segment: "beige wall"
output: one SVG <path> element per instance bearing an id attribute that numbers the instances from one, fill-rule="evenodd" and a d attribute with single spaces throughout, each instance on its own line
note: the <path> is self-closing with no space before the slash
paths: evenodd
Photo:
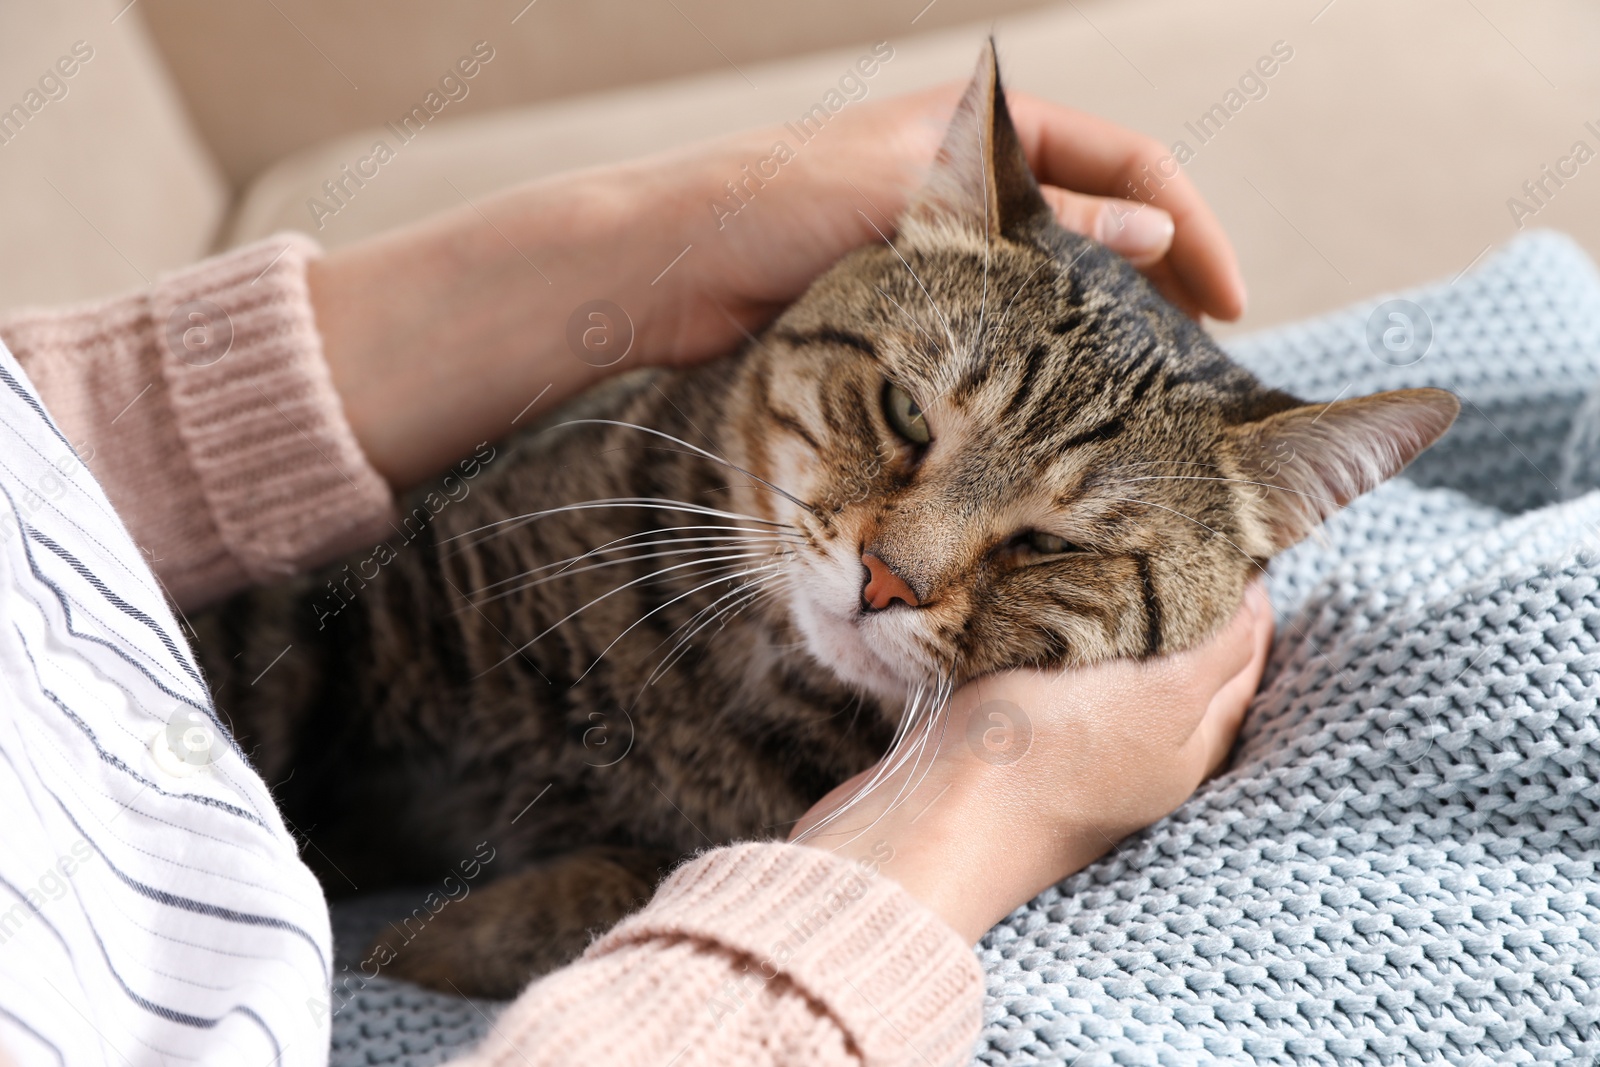
<path id="1" fill-rule="evenodd" d="M 230 180 L 238 184 L 287 153 L 355 128 L 377 125 L 407 109 L 477 40 L 489 41 L 497 56 L 456 111 L 460 115 L 703 71 L 744 68 L 766 59 L 974 21 L 1039 4 L 1040 0 L 905 0 L 536 0 L 460 1 L 428 0 L 142 0 L 138 6 L 187 98 L 194 121 Z"/>
<path id="2" fill-rule="evenodd" d="M 1217 211 L 1239 251 L 1252 297 L 1245 327 L 1262 326 L 1329 309 L 1384 291 L 1451 275 L 1519 231 L 1506 203 L 1581 138 L 1598 152 L 1600 119 L 1600 7 L 1591 0 L 1548 0 L 1535 9 L 1507 0 L 1234 0 L 1075 0 L 923 34 L 894 36 L 896 56 L 873 81 L 872 92 L 885 94 L 965 75 L 985 32 L 996 31 L 1008 86 L 1036 92 L 1196 150 L 1185 169 Z M 307 229 L 329 244 L 342 243 L 532 175 L 628 157 L 724 130 L 787 119 L 805 108 L 854 55 L 849 45 L 826 55 L 744 66 L 757 91 L 726 67 L 633 93 L 593 95 L 490 116 L 445 118 L 322 230 L 315 230 L 305 204 L 321 182 L 372 142 L 368 134 L 307 150 L 267 172 L 235 218 L 235 241 L 287 226 Z M 1600 158 L 1582 167 L 1526 225 L 1566 230 L 1600 258 Z M 1218 103 L 1279 40 L 1295 53 L 1206 144 L 1185 128 Z"/>
<path id="3" fill-rule="evenodd" d="M 184 265 L 207 253 L 229 204 L 229 190 L 186 121 L 183 106 L 137 16 L 116 17 L 127 0 L 14 0 L 0 4 L 0 109 L 13 116 L 0 131 L 0 307 L 74 300 L 142 286 L 162 270 Z"/>
<path id="4" fill-rule="evenodd" d="M 83 298 L 132 288 L 221 244 L 285 226 L 308 228 L 330 246 L 551 170 L 627 157 L 724 130 L 793 116 L 828 86 L 867 39 L 893 39 L 897 56 L 872 83 L 876 95 L 965 75 L 984 33 L 997 32 L 1008 83 L 1105 116 L 1169 142 L 1186 137 L 1199 152 L 1186 167 L 1234 237 L 1253 295 L 1246 326 L 1267 325 L 1456 272 L 1519 231 L 1506 203 L 1581 140 L 1600 152 L 1600 4 L 1587 0 L 1208 0 L 938 1 L 913 25 L 928 0 L 715 3 L 699 0 L 538 0 L 512 25 L 525 0 L 444 3 L 409 0 L 30 0 L 0 5 L 0 107 L 19 99 L 78 38 L 92 43 L 96 57 L 0 151 L 0 306 Z M 491 41 L 497 56 L 451 109 L 324 230 L 312 227 L 305 200 L 372 138 L 362 130 L 402 112 L 478 39 Z M 1576 171 L 1525 224 L 1566 230 L 1600 258 L 1600 158 Z M 1280 38 L 1294 46 L 1295 58 L 1205 146 L 1185 130 Z M 260 172 L 225 229 L 229 198 Z"/>

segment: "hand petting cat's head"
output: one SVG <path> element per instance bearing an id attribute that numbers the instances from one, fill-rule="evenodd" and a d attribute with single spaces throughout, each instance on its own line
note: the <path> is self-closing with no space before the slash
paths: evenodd
<path id="1" fill-rule="evenodd" d="M 1459 402 L 1441 390 L 1417 389 L 1309 405 L 1257 382 L 1117 254 L 1056 224 L 1035 184 L 1009 117 L 990 46 L 959 106 L 927 184 L 901 219 L 893 245 L 868 248 L 845 258 L 774 324 L 748 359 L 762 401 L 734 419 L 752 471 L 812 506 L 769 495 L 767 508 L 808 535 L 790 559 L 788 608 L 811 653 L 848 682 L 892 698 L 934 678 L 962 680 L 1017 665 L 1077 665 L 1119 656 L 1146 656 L 1195 646 L 1232 615 L 1249 579 L 1336 509 L 1393 475 L 1451 426 Z"/>

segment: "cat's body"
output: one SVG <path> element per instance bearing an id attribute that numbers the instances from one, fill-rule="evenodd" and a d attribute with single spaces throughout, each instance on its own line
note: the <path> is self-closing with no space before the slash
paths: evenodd
<path id="1" fill-rule="evenodd" d="M 733 520 L 651 506 L 594 507 L 505 524 L 530 510 L 605 498 L 650 497 L 694 501 L 722 510 L 739 475 L 711 461 L 628 428 L 590 424 L 525 435 L 492 447 L 472 479 L 456 475 L 409 498 L 389 554 L 368 552 L 287 584 L 241 596 L 196 621 L 215 696 L 292 819 L 329 855 L 307 857 L 342 886 L 329 861 L 359 886 L 397 877 L 427 878 L 490 838 L 506 867 L 587 844 L 649 845 L 677 856 L 730 838 L 781 835 L 814 799 L 879 756 L 893 729 L 877 697 L 860 697 L 798 652 L 799 634 L 768 598 L 678 644 L 710 605 L 759 569 L 774 543 L 639 544 L 689 536 L 749 539 L 728 529 L 664 532 L 674 527 L 731 527 Z M 735 385 L 733 360 L 692 373 L 635 375 L 587 401 L 584 413 L 696 436 L 674 408 L 723 404 Z M 615 541 L 619 551 L 552 566 Z M 530 571 L 528 588 L 494 583 Z M 722 565 L 695 565 L 700 557 L 740 557 Z"/>
<path id="2" fill-rule="evenodd" d="M 1449 425 L 1454 399 L 1426 389 L 1312 406 L 1258 384 L 1118 256 L 1055 225 L 1032 183 L 988 61 L 962 105 L 929 188 L 902 220 L 899 240 L 850 255 L 742 354 L 692 370 L 632 376 L 583 401 L 585 421 L 506 442 L 472 479 L 436 491 L 427 530 L 376 566 L 369 551 L 351 565 L 241 598 L 200 622 L 199 647 L 222 709 L 310 845 L 305 854 L 333 892 L 430 877 L 491 840 L 497 882 L 443 911 L 416 942 L 394 952 L 390 972 L 486 994 L 513 993 L 532 972 L 557 964 L 649 892 L 658 872 L 689 851 L 736 838 L 782 836 L 812 801 L 884 754 L 907 702 L 996 669 L 1152 655 L 1195 645 L 1232 614 L 1247 580 L 1327 513 L 1394 472 Z"/>

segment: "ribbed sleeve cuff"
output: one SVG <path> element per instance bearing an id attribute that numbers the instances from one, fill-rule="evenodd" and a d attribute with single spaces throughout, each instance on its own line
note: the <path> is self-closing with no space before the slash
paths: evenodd
<path id="1" fill-rule="evenodd" d="M 590 947 L 590 957 L 650 939 L 695 938 L 747 956 L 765 978 L 780 973 L 835 1019 L 869 1064 L 941 1064 L 967 1061 L 981 1016 L 982 972 L 970 947 L 947 925 L 886 875 L 820 850 L 795 845 L 768 843 L 739 845 L 708 852 L 672 873 L 646 908 L 620 924 Z"/>
<path id="2" fill-rule="evenodd" d="M 320 250 L 309 238 L 286 233 L 177 271 L 132 294 L 76 307 L 14 310 L 0 317 L 0 334 L 29 375 L 57 422 L 96 477 L 175 601 L 186 609 L 249 585 L 313 566 L 382 537 L 393 508 L 391 490 L 361 452 L 325 365 L 305 272 Z"/>
<path id="3" fill-rule="evenodd" d="M 364 456 L 346 420 L 323 356 L 308 290 L 305 268 L 320 250 L 312 240 L 287 232 L 161 279 L 150 294 L 152 320 L 163 343 L 158 345 L 171 413 L 215 532 L 247 582 L 262 582 L 326 560 L 341 552 L 380 539 L 393 506 L 391 489 Z"/>

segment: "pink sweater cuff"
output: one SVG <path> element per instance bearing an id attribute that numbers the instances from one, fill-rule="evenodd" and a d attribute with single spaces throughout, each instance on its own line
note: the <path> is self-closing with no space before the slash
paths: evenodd
<path id="1" fill-rule="evenodd" d="M 780 973 L 837 1022 L 867 1064 L 941 1064 L 965 1062 L 971 1055 L 981 1016 L 982 971 L 971 948 L 947 925 L 889 877 L 817 849 L 787 844 L 742 844 L 708 852 L 673 872 L 644 910 L 627 919 L 597 941 L 586 954 L 592 958 L 647 940 L 692 938 L 740 954 L 752 961 L 748 972 L 769 979 Z"/>
<path id="2" fill-rule="evenodd" d="M 85 458 L 174 599 L 183 607 L 197 606 L 245 586 L 314 566 L 381 537 L 393 507 L 390 489 L 364 456 L 344 416 L 324 359 L 307 286 L 306 267 L 320 250 L 309 238 L 285 233 L 164 276 L 147 290 L 87 306 L 8 313 L 0 322 L 0 335 L 16 355 L 65 433 Z"/>

